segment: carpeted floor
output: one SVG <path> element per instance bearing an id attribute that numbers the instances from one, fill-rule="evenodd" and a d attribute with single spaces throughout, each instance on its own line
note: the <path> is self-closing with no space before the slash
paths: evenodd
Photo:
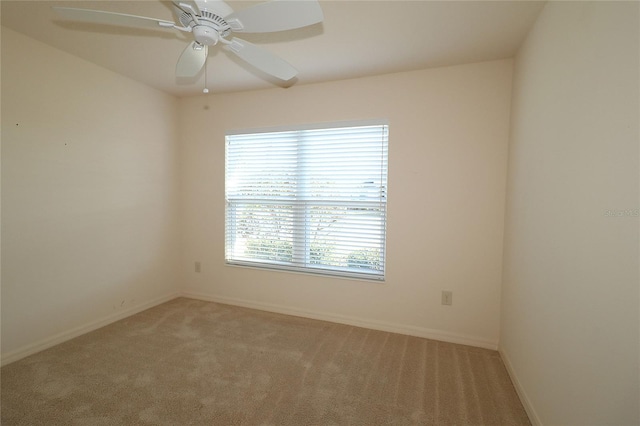
<path id="1" fill-rule="evenodd" d="M 1 425 L 420 425 L 529 425 L 529 421 L 497 352 L 402 335 L 182 298 L 171 301 L 1 368 Z"/>

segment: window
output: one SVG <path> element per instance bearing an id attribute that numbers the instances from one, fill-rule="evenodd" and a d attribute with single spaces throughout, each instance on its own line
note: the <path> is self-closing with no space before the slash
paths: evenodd
<path id="1" fill-rule="evenodd" d="M 228 133 L 226 137 L 226 240 L 225 255 L 228 264 L 270 268 L 380 280 L 384 279 L 385 261 L 388 146 L 388 124 L 378 121 L 318 128 L 298 128 L 293 130 Z"/>

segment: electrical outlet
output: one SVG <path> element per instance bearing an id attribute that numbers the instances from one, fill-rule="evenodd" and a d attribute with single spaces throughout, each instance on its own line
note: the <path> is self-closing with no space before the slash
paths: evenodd
<path id="1" fill-rule="evenodd" d="M 442 302 L 441 300 L 442 305 L 452 305 L 452 292 L 450 291 L 442 291 Z"/>
<path id="2" fill-rule="evenodd" d="M 197 261 L 195 263 L 195 268 L 194 268 L 196 273 L 200 273 L 201 271 L 201 262 Z"/>

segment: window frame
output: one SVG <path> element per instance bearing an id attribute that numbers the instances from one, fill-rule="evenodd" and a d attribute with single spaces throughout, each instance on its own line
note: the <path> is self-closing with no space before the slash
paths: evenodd
<path id="1" fill-rule="evenodd" d="M 388 187 L 389 154 L 388 150 L 389 136 L 389 121 L 385 119 L 346 121 L 287 126 L 230 130 L 225 133 L 225 265 L 233 266 L 282 271 L 349 279 L 357 279 L 378 282 L 385 282 L 387 267 L 386 262 Z M 295 191 L 295 201 L 291 201 L 291 209 L 299 219 L 292 224 L 298 230 L 293 232 L 293 238 L 291 251 L 293 259 L 305 258 L 302 266 L 293 260 L 289 262 L 281 262 L 272 259 L 263 261 L 257 258 L 248 258 L 229 253 L 229 240 L 231 232 L 235 245 L 237 233 L 238 208 L 242 206 L 238 201 L 231 201 L 228 195 L 229 161 L 229 137 L 262 134 L 288 132 L 299 132 L 319 130 L 329 130 L 356 127 L 371 127 L 379 125 L 385 137 L 380 151 L 381 173 L 385 177 L 380 181 L 378 201 L 346 201 L 337 199 L 317 202 L 297 197 L 301 192 Z M 371 215 L 380 221 L 380 227 L 376 228 L 380 234 L 379 264 L 381 268 L 380 272 L 358 271 L 353 267 L 346 266 L 342 267 L 333 265 L 314 266 L 310 259 L 312 255 L 309 233 L 313 232 L 309 224 L 310 209 L 323 204 L 328 206 L 349 209 L 369 208 L 373 210 L 378 209 L 378 213 Z M 255 205 L 263 204 L 288 205 L 286 201 L 278 200 L 266 200 L 258 198 L 247 198 L 248 204 L 255 200 Z M 304 174 L 296 166 L 296 178 Z M 300 143 L 296 141 L 296 149 L 300 149 Z M 301 228 L 300 223 L 305 223 Z M 304 234 L 302 239 L 300 234 Z"/>

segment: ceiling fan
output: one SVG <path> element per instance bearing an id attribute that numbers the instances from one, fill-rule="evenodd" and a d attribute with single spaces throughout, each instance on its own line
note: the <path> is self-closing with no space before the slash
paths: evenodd
<path id="1" fill-rule="evenodd" d="M 191 33 L 194 39 L 184 50 L 177 61 L 176 70 L 176 77 L 195 77 L 205 65 L 209 46 L 214 46 L 220 43 L 227 50 L 256 68 L 283 81 L 289 81 L 297 75 L 297 70 L 285 60 L 254 44 L 236 37 L 226 38 L 235 33 L 265 33 L 290 30 L 307 26 L 322 22 L 323 18 L 322 10 L 317 0 L 274 0 L 256 5 L 234 12 L 232 8 L 222 0 L 197 0 L 193 1 L 171 1 L 178 22 L 173 22 L 146 17 L 96 10 L 61 7 L 52 7 L 62 18 L 78 21 L 143 28 L 176 30 Z"/>

